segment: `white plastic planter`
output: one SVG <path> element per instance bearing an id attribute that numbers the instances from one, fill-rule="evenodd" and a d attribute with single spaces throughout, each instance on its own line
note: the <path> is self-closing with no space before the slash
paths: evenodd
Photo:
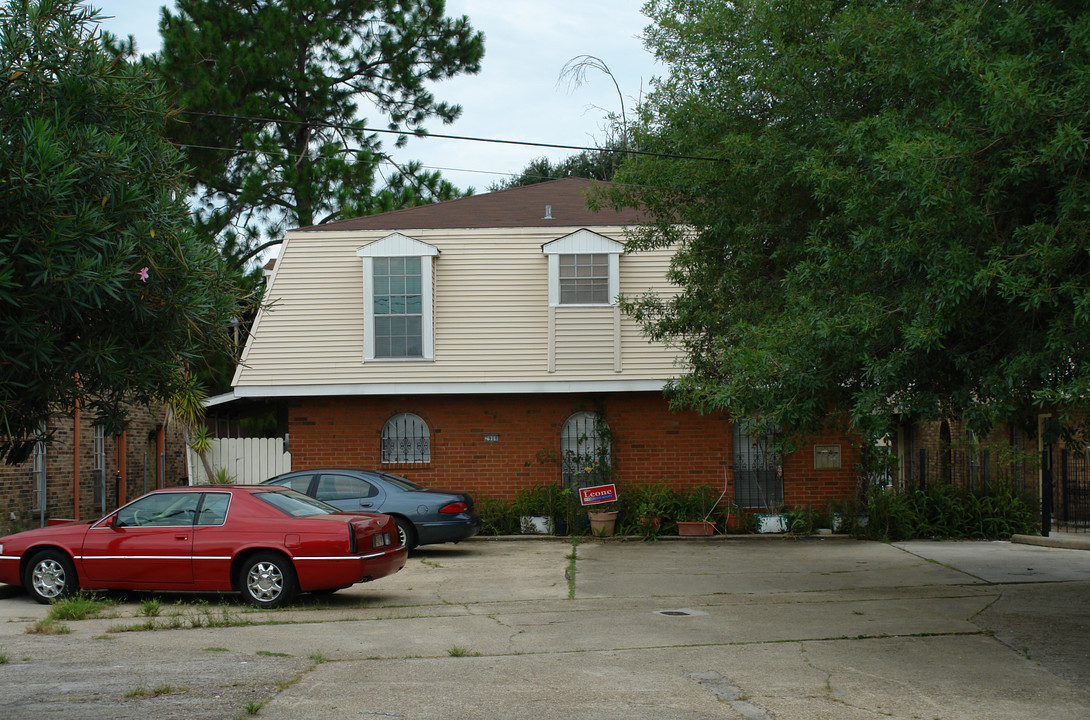
<path id="1" fill-rule="evenodd" d="M 759 513 L 755 515 L 757 523 L 757 533 L 785 533 L 787 530 L 788 518 L 788 514 L 765 514 Z"/>
<path id="2" fill-rule="evenodd" d="M 552 534 L 554 529 L 551 516 L 531 515 L 533 516 L 521 516 L 520 521 L 520 529 L 523 534 Z"/>

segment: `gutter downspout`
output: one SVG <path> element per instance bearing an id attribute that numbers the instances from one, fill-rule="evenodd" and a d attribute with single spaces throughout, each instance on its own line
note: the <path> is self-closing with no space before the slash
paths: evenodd
<path id="1" fill-rule="evenodd" d="M 1045 421 L 1053 416 L 1050 414 L 1038 414 L 1037 422 L 1038 456 L 1040 460 L 1040 467 L 1038 475 L 1038 495 L 1041 499 L 1041 525 L 1042 537 L 1050 536 L 1052 517 L 1052 497 L 1053 493 L 1051 471 L 1051 446 L 1044 443 L 1044 435 Z"/>
<path id="2" fill-rule="evenodd" d="M 117 506 L 119 507 L 126 503 L 127 467 L 127 431 L 123 429 L 117 437 L 117 451 L 118 455 L 117 462 L 118 471 L 117 484 Z"/>
<path id="3" fill-rule="evenodd" d="M 165 431 L 163 425 L 158 425 L 156 431 L 157 474 L 157 479 L 156 488 L 166 488 L 165 448 Z"/>
<path id="4" fill-rule="evenodd" d="M 76 521 L 80 520 L 80 464 L 79 459 L 80 437 L 80 405 L 78 397 L 75 402 L 73 417 L 74 422 L 73 437 L 73 519 Z M 43 507 L 45 504 L 45 498 L 43 498 Z"/>

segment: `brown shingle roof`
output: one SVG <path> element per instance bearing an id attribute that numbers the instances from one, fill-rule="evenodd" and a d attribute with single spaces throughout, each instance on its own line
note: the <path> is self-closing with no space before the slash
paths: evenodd
<path id="1" fill-rule="evenodd" d="M 306 232 L 366 230 L 386 230 L 571 226 L 632 225 L 641 222 L 637 210 L 629 208 L 618 210 L 608 206 L 596 212 L 587 208 L 586 198 L 595 188 L 608 187 L 608 183 L 577 178 L 567 178 L 458 199 L 303 228 Z M 548 207 L 551 218 L 545 218 Z"/>

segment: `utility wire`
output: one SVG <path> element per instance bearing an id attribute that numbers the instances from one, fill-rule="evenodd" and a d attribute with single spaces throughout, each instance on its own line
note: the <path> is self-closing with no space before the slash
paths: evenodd
<path id="1" fill-rule="evenodd" d="M 424 133 L 385 129 L 362 127 L 346 124 L 319 122 L 313 124 L 337 130 L 360 130 L 371 133 L 410 136 L 423 139 L 432 138 L 499 144 L 505 144 L 568 150 L 616 153 L 672 159 L 691 160 L 709 162 L 730 162 L 726 159 L 703 156 L 696 156 L 635 150 L 619 148 L 607 148 L 490 138 L 423 132 Z M 202 117 L 239 120 L 276 124 L 304 125 L 311 124 L 295 120 L 243 116 L 182 110 L 181 114 Z"/>
<path id="2" fill-rule="evenodd" d="M 426 170 L 471 173 L 487 175 L 499 175 L 517 177 L 520 172 L 483 170 L 419 164 L 421 169 Z M 176 146 L 180 148 L 206 150 L 230 153 L 260 154 L 267 151 L 257 149 L 247 149 L 235 147 L 226 147 L 181 143 Z M 386 165 L 401 170 L 400 163 L 390 158 L 380 155 L 373 158 L 373 162 L 378 165 Z M 369 153 L 372 151 L 356 148 L 344 148 L 341 153 Z M 312 153 L 292 154 L 295 159 L 302 157 L 312 157 Z"/>

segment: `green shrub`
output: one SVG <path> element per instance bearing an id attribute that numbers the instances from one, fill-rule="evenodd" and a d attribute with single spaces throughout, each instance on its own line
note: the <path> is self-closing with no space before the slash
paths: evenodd
<path id="1" fill-rule="evenodd" d="M 530 516 L 534 515 L 551 516 L 553 509 L 553 497 L 559 487 L 554 485 L 538 484 L 533 486 L 519 489 L 516 493 L 512 508 L 515 516 Z"/>
<path id="2" fill-rule="evenodd" d="M 1035 534 L 1039 521 L 1039 507 L 1035 498 L 1001 484 L 984 491 L 967 491 L 944 483 L 900 493 L 875 492 L 865 508 L 870 521 L 861 531 L 865 536 L 893 541 L 915 538 L 944 538 L 993 539 L 1008 538 L 1014 534 Z"/>
<path id="3" fill-rule="evenodd" d="M 682 495 L 679 499 L 674 520 L 689 521 L 701 521 L 706 520 L 717 521 L 720 515 L 722 514 L 718 505 L 722 498 L 721 492 L 706 485 L 702 485 Z"/>
<path id="4" fill-rule="evenodd" d="M 811 506 L 797 506 L 788 511 L 788 532 L 793 535 L 797 535 L 801 536 L 813 534 L 817 526 L 818 518 L 817 514 Z"/>
<path id="5" fill-rule="evenodd" d="M 649 540 L 656 540 L 663 532 L 664 528 L 676 516 L 680 502 L 680 495 L 662 481 L 655 483 L 646 483 L 626 485 L 619 489 L 618 508 L 620 512 L 616 534 L 621 535 L 640 535 Z M 658 524 L 652 522 L 650 518 L 658 518 Z"/>
<path id="6" fill-rule="evenodd" d="M 499 498 L 488 496 L 483 496 L 475 500 L 475 509 L 482 521 L 481 535 L 504 535 L 512 533 L 518 524 L 511 504 Z"/>

